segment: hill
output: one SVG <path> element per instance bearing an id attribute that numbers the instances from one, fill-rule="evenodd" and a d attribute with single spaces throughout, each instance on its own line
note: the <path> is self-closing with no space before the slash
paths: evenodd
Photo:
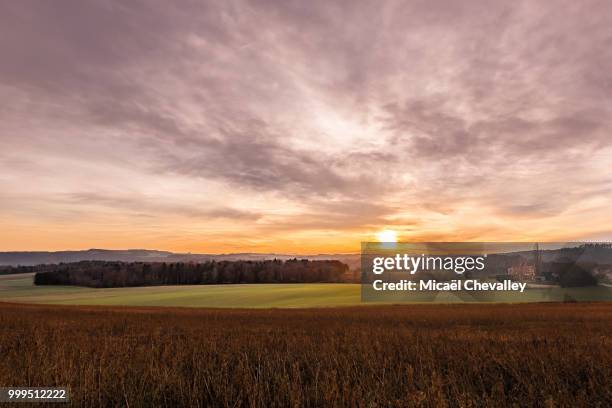
<path id="1" fill-rule="evenodd" d="M 323 254 L 309 255 L 266 253 L 244 253 L 210 254 L 175 253 L 167 251 L 140 249 L 114 250 L 96 249 L 76 251 L 59 251 L 55 252 L 41 251 L 29 252 L 25 251 L 17 252 L 0 252 L 0 266 L 31 266 L 45 264 L 69 263 L 84 261 L 133 262 L 196 262 L 245 260 L 256 261 L 270 260 L 274 259 L 285 260 L 296 258 L 314 260 L 339 260 L 347 264 L 352 268 L 359 263 L 359 254 Z"/>

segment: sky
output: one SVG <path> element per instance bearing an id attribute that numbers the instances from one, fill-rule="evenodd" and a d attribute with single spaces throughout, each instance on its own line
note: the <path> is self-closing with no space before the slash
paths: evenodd
<path id="1" fill-rule="evenodd" d="M 282 252 L 305 253 L 357 252 L 361 241 L 371 241 L 385 229 L 404 241 L 553 241 L 612 239 L 612 3 L 608 1 L 457 1 L 453 0 L 363 1 L 22 1 L 0 3 L 0 250 L 38 250 L 143 248 L 206 253 L 241 252 Z"/>

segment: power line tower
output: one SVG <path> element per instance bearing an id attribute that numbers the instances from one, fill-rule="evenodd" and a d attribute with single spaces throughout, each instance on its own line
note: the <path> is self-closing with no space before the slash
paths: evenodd
<path id="1" fill-rule="evenodd" d="M 534 256 L 534 268 L 535 276 L 539 276 L 541 272 L 541 255 L 539 247 L 539 243 L 535 243 Z"/>

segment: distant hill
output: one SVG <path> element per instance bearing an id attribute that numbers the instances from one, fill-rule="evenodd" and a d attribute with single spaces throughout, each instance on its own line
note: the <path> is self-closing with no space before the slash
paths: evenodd
<path id="1" fill-rule="evenodd" d="M 173 254 L 171 252 L 139 249 L 119 250 L 90 249 L 81 251 L 35 252 L 0 252 L 0 265 L 9 265 L 16 266 L 18 265 L 27 266 L 43 264 L 52 264 L 74 262 L 89 260 L 106 261 L 125 261 L 123 262 L 162 260 Z"/>
<path id="2" fill-rule="evenodd" d="M 176 253 L 165 251 L 139 249 L 117 250 L 90 249 L 81 251 L 35 252 L 0 252 L 0 266 L 30 266 L 44 264 L 53 264 L 86 261 L 109 261 L 132 262 L 204 262 L 213 260 L 217 261 L 256 260 L 260 261 L 274 259 L 285 260 L 296 258 L 314 260 L 339 260 L 354 268 L 359 264 L 359 254 L 324 254 L 310 255 L 288 254 L 260 253 L 201 254 L 183 253 Z"/>
<path id="3" fill-rule="evenodd" d="M 254 261 L 260 261 L 276 259 L 281 260 L 286 260 L 295 258 L 313 260 L 338 260 L 348 265 L 351 270 L 360 270 L 360 254 L 321 254 L 311 255 L 268 253 L 195 254 L 191 253 L 175 253 L 167 251 L 140 249 L 116 250 L 90 249 L 79 251 L 40 252 L 0 252 L 0 266 L 28 266 L 86 261 L 152 262 L 192 262 L 249 260 Z M 540 254 L 542 262 L 555 262 L 561 259 L 570 260 L 579 264 L 612 265 L 612 247 L 603 245 L 577 245 L 576 247 L 568 248 L 541 250 Z M 520 256 L 526 260 L 533 260 L 534 251 L 521 251 L 494 255 L 490 254 L 487 263 L 488 269 L 487 273 L 496 268 L 502 271 L 506 271 L 509 264 Z"/>
<path id="4" fill-rule="evenodd" d="M 553 262 L 564 259 L 579 263 L 612 264 L 612 248 L 607 244 L 584 244 L 576 246 L 550 250 L 541 250 L 540 253 L 541 260 L 544 262 Z M 533 259 L 534 251 L 524 251 L 514 253 L 528 259 Z"/>

